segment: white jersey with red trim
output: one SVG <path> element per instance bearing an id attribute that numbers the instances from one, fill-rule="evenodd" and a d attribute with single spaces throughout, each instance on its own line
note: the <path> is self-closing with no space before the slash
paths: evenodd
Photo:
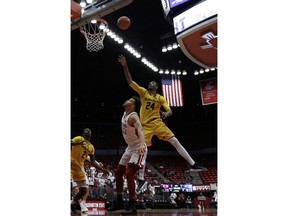
<path id="1" fill-rule="evenodd" d="M 137 133 L 135 129 L 135 127 L 129 125 L 128 120 L 131 115 L 139 115 L 135 112 L 132 112 L 129 114 L 127 116 L 125 111 L 124 113 L 121 120 L 122 133 L 125 140 L 128 145 L 128 147 L 135 147 L 139 145 L 140 143 L 140 141 L 137 135 Z"/>

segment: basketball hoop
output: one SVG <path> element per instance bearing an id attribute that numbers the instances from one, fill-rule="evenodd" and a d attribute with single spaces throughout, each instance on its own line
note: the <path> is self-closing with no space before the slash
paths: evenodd
<path id="1" fill-rule="evenodd" d="M 100 18 L 96 18 L 96 19 L 91 21 L 80 27 L 80 31 L 85 37 L 87 42 L 86 45 L 86 49 L 89 51 L 96 51 L 96 52 L 104 48 L 103 41 L 106 35 L 108 28 L 108 24 L 105 20 Z"/>

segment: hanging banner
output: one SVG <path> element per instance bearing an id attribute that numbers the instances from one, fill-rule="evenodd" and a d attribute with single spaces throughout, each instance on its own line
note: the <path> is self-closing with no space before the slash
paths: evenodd
<path id="1" fill-rule="evenodd" d="M 201 93 L 202 105 L 206 105 L 213 104 L 217 103 L 217 82 L 216 78 L 211 78 L 213 79 L 200 80 L 200 89 Z"/>

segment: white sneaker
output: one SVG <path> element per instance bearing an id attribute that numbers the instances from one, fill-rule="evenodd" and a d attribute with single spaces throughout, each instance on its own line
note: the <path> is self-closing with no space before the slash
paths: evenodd
<path id="1" fill-rule="evenodd" d="M 86 205 L 81 202 L 80 204 L 81 212 L 83 213 L 87 213 L 88 212 L 88 208 L 85 206 Z"/>

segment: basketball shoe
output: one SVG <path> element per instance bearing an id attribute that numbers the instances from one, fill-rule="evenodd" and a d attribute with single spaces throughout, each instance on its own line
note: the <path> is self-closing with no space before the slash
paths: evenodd
<path id="1" fill-rule="evenodd" d="M 190 165 L 189 167 L 189 171 L 193 172 L 194 171 L 207 171 L 207 168 L 203 166 L 199 165 L 201 164 L 195 163 L 194 165 Z"/>
<path id="2" fill-rule="evenodd" d="M 130 201 L 129 199 L 129 202 L 125 209 L 125 212 L 122 212 L 121 215 L 131 215 L 131 214 L 133 215 L 137 215 L 137 210 L 135 206 L 135 200 L 131 199 Z"/>
<path id="3" fill-rule="evenodd" d="M 73 203 L 75 204 L 71 204 L 71 212 L 73 213 L 77 213 L 76 209 L 79 204 L 77 203 Z"/>
<path id="4" fill-rule="evenodd" d="M 116 201 L 116 203 L 113 203 L 112 206 L 108 207 L 107 210 L 108 211 L 113 211 L 120 210 L 124 209 L 124 206 L 123 201 Z"/>
<path id="5" fill-rule="evenodd" d="M 88 213 L 88 209 L 83 202 L 80 203 L 81 213 Z"/>

